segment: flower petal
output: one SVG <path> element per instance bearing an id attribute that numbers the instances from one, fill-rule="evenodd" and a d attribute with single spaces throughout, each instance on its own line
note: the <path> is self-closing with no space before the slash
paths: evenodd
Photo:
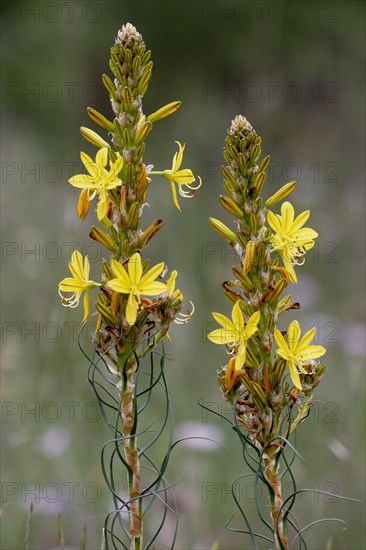
<path id="1" fill-rule="evenodd" d="M 190 169 L 185 169 L 179 171 L 174 174 L 174 181 L 179 185 L 183 185 L 192 183 L 195 181 L 195 177 Z"/>
<path id="2" fill-rule="evenodd" d="M 112 259 L 111 264 L 112 269 L 114 273 L 117 278 L 121 279 L 121 283 L 123 282 L 124 285 L 130 289 L 131 287 L 131 281 L 127 272 L 123 266 L 118 262 L 116 260 Z"/>
<path id="3" fill-rule="evenodd" d="M 296 388 L 297 388 L 300 390 L 302 390 L 302 386 L 300 380 L 299 374 L 295 365 L 293 362 L 288 362 L 288 364 L 290 372 L 291 379 Z"/>
<path id="4" fill-rule="evenodd" d="M 226 330 L 230 331 L 235 332 L 235 328 L 234 325 L 231 320 L 229 320 L 226 316 L 219 313 L 214 313 L 213 311 L 212 315 L 217 322 Z"/>
<path id="5" fill-rule="evenodd" d="M 79 251 L 75 250 L 72 255 L 71 259 L 68 265 L 70 271 L 74 278 L 82 280 L 84 279 L 83 258 L 81 253 Z"/>
<path id="6" fill-rule="evenodd" d="M 153 282 L 148 282 L 141 284 L 140 282 L 139 289 L 140 293 L 149 296 L 155 296 L 167 291 L 167 287 L 165 283 L 160 282 L 156 281 L 151 281 Z"/>
<path id="7" fill-rule="evenodd" d="M 180 212 L 181 210 L 181 209 L 178 202 L 176 190 L 174 181 L 172 180 L 170 180 L 171 192 L 172 192 L 173 202 L 176 207 Z"/>
<path id="8" fill-rule="evenodd" d="M 177 271 L 175 270 L 173 270 L 170 275 L 167 281 L 167 291 L 169 294 L 173 294 L 175 289 L 175 283 L 177 275 Z"/>
<path id="9" fill-rule="evenodd" d="M 315 327 L 311 329 L 301 338 L 302 339 L 295 344 L 297 345 L 293 348 L 295 352 L 295 353 L 299 355 L 304 352 L 314 338 L 316 331 Z"/>
<path id="10" fill-rule="evenodd" d="M 90 272 L 90 263 L 88 257 L 89 256 L 85 256 L 84 263 L 83 273 L 83 277 L 85 281 L 88 281 Z"/>
<path id="11" fill-rule="evenodd" d="M 300 354 L 299 354 L 301 361 L 311 360 L 312 359 L 316 359 L 322 356 L 326 353 L 326 349 L 323 346 L 319 345 L 310 345 Z"/>
<path id="12" fill-rule="evenodd" d="M 313 240 L 318 236 L 317 232 L 310 228 L 303 228 L 292 233 L 292 238 L 296 240 L 296 244 L 301 245 Z"/>
<path id="13" fill-rule="evenodd" d="M 114 176 L 118 176 L 118 175 L 122 169 L 123 165 L 124 162 L 122 157 L 118 157 L 116 161 L 111 165 L 110 169 L 110 173 L 113 173 Z"/>
<path id="14" fill-rule="evenodd" d="M 149 283 L 155 280 L 162 272 L 164 268 L 165 264 L 164 262 L 161 262 L 149 270 L 142 278 L 139 285 L 140 288 L 141 284 Z"/>
<path id="15" fill-rule="evenodd" d="M 294 268 L 292 264 L 288 259 L 283 256 L 284 266 L 289 275 L 290 280 L 295 284 L 297 283 L 297 277 Z"/>
<path id="16" fill-rule="evenodd" d="M 280 350 L 286 354 L 287 356 L 289 352 L 289 349 L 287 343 L 284 338 L 281 332 L 276 328 L 274 330 L 274 338 L 277 345 L 279 349 L 275 352 L 279 354 Z"/>
<path id="17" fill-rule="evenodd" d="M 108 176 L 108 180 L 105 182 L 104 186 L 104 189 L 109 190 L 109 189 L 113 189 L 116 187 L 120 186 L 122 183 L 122 181 L 118 178 L 114 178 L 116 177 L 110 178 Z"/>
<path id="18" fill-rule="evenodd" d="M 241 345 L 239 349 L 239 351 L 235 359 L 235 370 L 237 371 L 241 369 L 244 365 L 245 364 L 246 352 L 245 343 L 243 343 L 244 344 L 243 348 L 242 348 L 242 344 Z M 241 347 L 242 349 L 243 350 L 240 350 Z"/>
<path id="19" fill-rule="evenodd" d="M 126 284 L 126 282 L 120 278 L 116 278 L 109 281 L 106 286 L 117 292 L 125 294 L 129 294 L 131 289 L 131 287 L 130 283 Z"/>
<path id="20" fill-rule="evenodd" d="M 260 318 L 260 311 L 257 311 L 249 318 L 245 329 L 245 339 L 248 340 L 258 329 L 258 325 Z"/>
<path id="21" fill-rule="evenodd" d="M 134 253 L 130 258 L 128 264 L 128 272 L 131 282 L 132 285 L 138 285 L 141 279 L 143 269 L 142 268 L 141 257 L 139 253 Z"/>
<path id="22" fill-rule="evenodd" d="M 84 308 L 84 314 L 83 321 L 85 321 L 89 315 L 90 311 L 89 303 L 89 299 L 88 292 L 86 292 L 84 298 L 83 304 Z"/>
<path id="23" fill-rule="evenodd" d="M 269 210 L 267 213 L 267 220 L 269 224 L 276 233 L 280 233 L 282 232 L 282 228 L 279 220 L 279 216 L 275 215 L 274 213 Z"/>
<path id="24" fill-rule="evenodd" d="M 78 188 L 82 188 L 93 189 L 95 186 L 95 179 L 91 176 L 86 175 L 82 174 L 78 174 L 80 175 L 75 175 L 73 176 L 68 180 L 71 185 Z"/>
<path id="25" fill-rule="evenodd" d="M 244 330 L 244 320 L 242 311 L 240 307 L 240 303 L 238 300 L 234 305 L 232 311 L 232 319 L 235 330 L 238 333 L 239 337 L 243 334 Z"/>
<path id="26" fill-rule="evenodd" d="M 289 344 L 289 348 L 295 353 L 297 353 L 297 348 L 299 340 L 300 340 L 301 332 L 300 323 L 299 325 L 298 321 L 294 320 L 290 324 L 288 328 L 287 336 L 287 340 Z"/>
<path id="27" fill-rule="evenodd" d="M 65 292 L 75 292 L 80 293 L 88 287 L 84 282 L 73 278 L 65 278 L 59 283 L 59 287 L 60 291 Z"/>
<path id="28" fill-rule="evenodd" d="M 98 178 L 99 174 L 100 174 L 100 170 L 98 166 L 86 153 L 82 152 L 81 151 L 80 156 L 81 160 L 89 173 L 94 179 Z"/>
<path id="29" fill-rule="evenodd" d="M 298 230 L 305 224 L 308 219 L 310 215 L 310 210 L 307 210 L 303 212 L 296 217 L 292 225 L 292 232 L 296 232 Z"/>
<path id="30" fill-rule="evenodd" d="M 214 343 L 219 345 L 224 344 L 234 343 L 236 340 L 236 334 L 234 333 L 221 328 L 222 329 L 217 329 L 211 332 L 207 335 L 208 339 Z"/>
<path id="31" fill-rule="evenodd" d="M 185 147 L 185 145 L 182 146 L 180 142 L 178 141 L 174 142 L 177 144 L 179 149 L 177 153 L 174 155 L 172 167 L 172 171 L 175 172 L 179 169 L 182 163 L 183 158 L 183 154 Z"/>
<path id="32" fill-rule="evenodd" d="M 108 158 L 108 151 L 107 147 L 102 147 L 104 148 L 99 149 L 96 155 L 96 165 L 97 163 L 100 167 L 104 168 L 107 166 Z"/>
<path id="33" fill-rule="evenodd" d="M 287 201 L 282 204 L 281 208 L 282 222 L 282 226 L 283 232 L 287 233 L 291 233 L 291 230 L 294 219 L 294 210 L 293 205 L 289 202 Z"/>
<path id="34" fill-rule="evenodd" d="M 132 293 L 131 292 L 128 298 L 126 309 L 126 318 L 128 323 L 132 326 L 135 322 L 137 317 L 138 307 L 137 301 Z"/>
<path id="35" fill-rule="evenodd" d="M 98 201 L 97 206 L 97 217 L 99 221 L 103 221 L 104 216 L 105 218 L 108 212 L 108 200 L 105 193 L 102 193 Z"/>

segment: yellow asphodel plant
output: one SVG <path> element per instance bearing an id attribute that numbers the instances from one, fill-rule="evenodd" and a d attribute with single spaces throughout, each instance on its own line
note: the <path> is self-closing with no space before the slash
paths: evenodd
<path id="1" fill-rule="evenodd" d="M 227 195 L 220 196 L 221 205 L 235 218 L 235 224 L 226 224 L 215 218 L 210 218 L 211 227 L 237 252 L 237 264 L 231 269 L 234 276 L 223 283 L 224 293 L 232 308 L 232 321 L 220 313 L 213 313 L 213 318 L 222 326 L 207 334 L 212 343 L 226 345 L 230 360 L 219 370 L 218 379 L 224 399 L 232 404 L 236 415 L 235 429 L 242 427 L 246 444 L 257 452 L 257 475 L 266 482 L 270 494 L 273 542 L 277 550 L 288 550 L 287 520 L 292 501 L 284 501 L 281 487 L 280 462 L 290 435 L 307 416 L 312 399 L 314 389 L 319 383 L 325 371 L 325 366 L 317 361 L 326 351 L 323 346 L 311 344 L 315 336 L 315 327 L 301 336 L 300 324 L 294 319 L 286 330 L 280 330 L 281 316 L 290 310 L 298 309 L 299 304 L 292 301 L 290 295 L 280 296 L 290 282 L 297 283 L 297 270 L 304 262 L 305 255 L 313 246 L 317 233 L 312 229 L 304 226 L 310 215 L 309 209 L 296 216 L 293 205 L 288 201 L 282 202 L 280 215 L 272 211 L 277 203 L 284 201 L 295 189 L 296 183 L 292 181 L 286 184 L 264 202 L 261 195 L 270 161 L 269 155 L 261 159 L 261 139 L 248 121 L 240 114 L 232 122 L 225 141 L 224 157 L 226 164 L 222 167 L 223 183 Z"/>
<path id="2" fill-rule="evenodd" d="M 88 108 L 89 117 L 103 130 L 104 137 L 83 125 L 81 135 L 97 149 L 96 154 L 79 153 L 87 173 L 72 176 L 69 181 L 71 186 L 81 189 L 77 209 L 79 219 L 85 220 L 94 201 L 97 225 L 91 226 L 90 237 L 104 247 L 104 259 L 99 268 L 101 272 L 96 282 L 89 279 L 90 263 L 77 251 L 73 253 L 69 266 L 72 277 L 65 278 L 58 284 L 63 306 L 76 307 L 84 293 L 84 322 L 90 313 L 89 303 L 91 291 L 97 288 L 98 292 L 91 309 L 92 316 L 96 315 L 96 325 L 92 340 L 95 350 L 110 372 L 116 376 L 115 386 L 120 396 L 112 398 L 116 404 L 120 401 L 120 424 L 115 433 L 116 448 L 113 457 L 121 456 L 120 445 L 124 450 L 124 462 L 128 475 L 128 500 L 118 508 L 117 489 L 112 493 L 116 506 L 114 522 L 112 514 L 108 516 L 111 526 L 105 529 L 106 545 L 108 536 L 112 537 L 111 545 L 115 548 L 116 540 L 114 531 L 119 526 L 122 512 L 127 512 L 130 522 L 121 534 L 130 533 L 130 550 L 142 550 L 144 545 L 143 530 L 143 498 L 148 502 L 153 489 L 142 490 L 140 468 L 140 451 L 137 445 L 138 395 L 136 387 L 137 374 L 143 357 L 154 349 L 164 337 L 170 338 L 168 333 L 171 322 L 186 323 L 192 313 L 182 313 L 183 293 L 175 288 L 177 270 L 169 272 L 164 260 L 150 268 L 150 261 L 144 257 L 145 248 L 163 226 L 162 219 L 154 220 L 148 227 L 142 228 L 141 216 L 147 201 L 147 192 L 153 176 L 160 175 L 170 182 L 175 206 L 180 209 L 177 199 L 176 185 L 182 197 L 192 197 L 200 183 L 194 187 L 195 177 L 189 168 L 182 169 L 184 146 L 177 140 L 178 151 L 174 156 L 171 169 L 155 172 L 150 171 L 144 161 L 145 141 L 158 121 L 175 113 L 180 107 L 181 101 L 171 102 L 147 116 L 142 111 L 142 101 L 152 74 L 151 52 L 147 50 L 142 37 L 129 22 L 120 29 L 111 50 L 110 67 L 113 74 L 113 80 L 104 73 L 102 80 L 109 94 L 113 113 L 112 121 L 94 109 Z M 151 392 L 155 386 L 155 371 L 151 375 Z M 113 487 L 114 479 L 112 473 L 107 486 Z M 163 474 L 157 473 L 158 486 Z M 146 465 L 150 473 L 152 461 Z M 99 403 L 105 404 L 105 400 L 99 398 Z"/>

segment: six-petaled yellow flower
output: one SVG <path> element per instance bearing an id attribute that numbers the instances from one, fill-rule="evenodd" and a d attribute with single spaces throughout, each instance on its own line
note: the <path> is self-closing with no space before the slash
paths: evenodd
<path id="1" fill-rule="evenodd" d="M 181 210 L 178 202 L 175 184 L 177 184 L 179 193 L 183 198 L 189 198 L 193 196 L 195 191 L 201 186 L 201 178 L 197 186 L 190 185 L 195 181 L 195 177 L 190 169 L 179 170 L 183 160 L 183 153 L 186 145 L 182 146 L 180 142 L 176 141 L 179 149 L 177 153 L 174 155 L 171 169 L 160 172 L 149 172 L 153 175 L 161 175 L 170 181 L 171 188 L 174 204 L 178 210 Z"/>
<path id="2" fill-rule="evenodd" d="M 314 240 L 318 235 L 313 229 L 302 227 L 308 219 L 310 214 L 310 210 L 304 211 L 294 219 L 294 209 L 291 203 L 287 201 L 281 205 L 281 215 L 277 215 L 268 210 L 267 216 L 268 222 L 275 233 L 270 239 L 275 251 L 279 252 L 283 260 L 284 265 L 290 276 L 292 282 L 297 283 L 297 278 L 293 266 L 297 264 L 303 263 L 303 257 L 306 251 L 310 249 L 314 246 Z"/>
<path id="3" fill-rule="evenodd" d="M 164 262 L 158 264 L 152 268 L 142 276 L 143 271 L 140 254 L 135 252 L 129 260 L 127 270 L 116 260 L 111 260 L 111 266 L 116 278 L 109 281 L 107 286 L 113 290 L 120 293 L 129 295 L 126 308 L 126 317 L 127 321 L 131 326 L 135 323 L 140 302 L 141 302 L 141 295 L 150 296 L 156 296 L 166 291 L 168 287 L 163 283 L 155 280 L 162 272 L 164 268 Z"/>
<path id="4" fill-rule="evenodd" d="M 250 337 L 257 331 L 260 318 L 260 311 L 255 312 L 248 320 L 246 324 L 242 312 L 239 302 L 236 302 L 232 310 L 232 322 L 224 315 L 217 313 L 212 313 L 215 320 L 220 324 L 222 328 L 214 330 L 208 334 L 208 338 L 214 343 L 219 344 L 228 344 L 236 348 L 235 369 L 240 370 L 245 363 L 246 353 L 246 344 Z"/>
<path id="5" fill-rule="evenodd" d="M 85 321 L 89 314 L 89 299 L 88 295 L 90 290 L 95 287 L 101 285 L 90 280 L 89 279 L 90 265 L 87 255 L 85 258 L 83 263 L 83 258 L 80 252 L 74 250 L 71 260 L 68 265 L 73 278 L 69 277 L 62 280 L 59 284 L 59 293 L 62 299 L 62 304 L 67 307 L 76 307 L 79 303 L 81 295 L 85 290 L 84 303 L 84 314 L 83 321 Z M 73 293 L 69 298 L 61 293 Z"/>
<path id="6" fill-rule="evenodd" d="M 295 320 L 290 323 L 287 334 L 287 341 L 278 329 L 274 329 L 274 337 L 278 348 L 275 352 L 287 362 L 289 368 L 292 381 L 297 388 L 301 390 L 302 388 L 299 375 L 299 371 L 306 374 L 306 370 L 302 366 L 311 360 L 316 359 L 322 356 L 326 353 L 326 349 L 320 345 L 309 345 L 315 336 L 316 328 L 309 330 L 300 340 L 301 330 L 299 323 Z"/>
<path id="7" fill-rule="evenodd" d="M 123 166 L 123 160 L 120 156 L 114 163 L 110 164 L 109 172 L 106 168 L 108 161 L 108 151 L 107 147 L 102 147 L 97 153 L 94 161 L 86 154 L 82 152 L 80 154 L 81 160 L 90 175 L 81 174 L 75 175 L 69 179 L 69 183 L 74 186 L 83 189 L 82 194 L 86 188 L 88 200 L 91 201 L 98 194 L 97 216 L 100 221 L 105 217 L 108 211 L 108 191 L 116 187 L 121 185 L 122 181 L 117 177 Z"/>

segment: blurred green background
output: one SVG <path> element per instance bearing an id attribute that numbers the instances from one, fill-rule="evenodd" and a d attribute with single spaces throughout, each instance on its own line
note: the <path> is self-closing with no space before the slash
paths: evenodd
<path id="1" fill-rule="evenodd" d="M 93 274 L 97 276 L 101 251 L 88 241 L 92 214 L 81 224 L 75 215 L 78 193 L 66 181 L 80 170 L 79 151 L 95 152 L 79 135 L 80 124 L 96 129 L 85 114 L 88 105 L 111 117 L 110 105 L 100 77 L 108 69 L 109 49 L 120 26 L 129 20 L 141 32 L 154 60 L 153 78 L 143 103 L 146 114 L 173 100 L 180 99 L 184 103 L 177 115 L 157 123 L 147 142 L 145 161 L 160 169 L 169 168 L 178 140 L 186 144 L 184 167 L 189 167 L 205 182 L 193 201 L 181 199 L 182 215 L 174 209 L 168 184 L 156 179 L 151 186 L 145 221 L 162 217 L 166 225 L 148 249 L 154 262 L 164 260 L 179 272 L 179 287 L 197 308 L 189 325 L 173 328 L 169 351 L 175 360 L 167 365 L 177 436 L 204 435 L 220 442 L 226 449 L 197 440 L 176 449 L 167 476 L 172 483 L 185 476 L 175 489 L 181 514 L 177 549 L 209 549 L 218 540 L 222 549 L 250 548 L 250 540 L 224 529 L 233 514 L 232 527 L 243 528 L 228 490 L 234 477 L 246 472 L 237 438 L 218 418 L 200 409 L 198 398 L 219 412 L 225 410 L 216 382 L 216 369 L 226 362 L 225 352 L 205 339 L 212 326 L 211 311 L 230 312 L 219 286 L 230 274 L 235 258 L 220 238 L 212 232 L 206 219 L 211 215 L 233 224 L 220 208 L 222 150 L 226 131 L 236 113 L 245 115 L 263 138 L 263 153 L 271 155 L 272 162 L 264 192 L 266 197 L 292 178 L 299 182 L 292 199 L 296 210 L 312 209 L 310 226 L 319 231 L 318 243 L 299 272 L 299 283 L 290 290 L 303 307 L 295 314 L 304 327 L 317 326 L 319 343 L 327 347 L 328 372 L 316 395 L 319 402 L 299 431 L 298 448 L 312 466 L 296 461 L 295 470 L 300 488 L 311 487 L 355 498 L 364 499 L 364 276 L 362 259 L 364 251 L 364 12 L 363 2 L 192 1 L 81 1 L 73 2 L 2 2 L 2 268 L 2 472 L 3 526 L 1 549 L 22 549 L 27 509 L 31 500 L 36 501 L 30 548 L 58 548 L 57 517 L 62 513 L 66 548 L 78 548 L 84 523 L 87 529 L 87 549 L 99 549 L 104 518 L 112 505 L 101 474 L 98 452 L 109 434 L 97 412 L 93 393 L 86 379 L 88 365 L 78 349 L 76 339 L 82 312 L 61 307 L 57 293 L 57 282 L 68 274 L 67 262 L 74 247 L 89 255 Z M 363 504 L 310 495 L 299 498 L 295 512 L 302 525 L 323 517 L 341 517 L 349 527 L 329 521 L 308 531 L 308 549 L 360 549 L 364 543 Z M 250 482 L 241 482 L 239 500 L 258 529 Z M 86 346 L 90 345 L 93 317 L 81 334 Z M 165 548 L 163 538 L 155 548 Z"/>

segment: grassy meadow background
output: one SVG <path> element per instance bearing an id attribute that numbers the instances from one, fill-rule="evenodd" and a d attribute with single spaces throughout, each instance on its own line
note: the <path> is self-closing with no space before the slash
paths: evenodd
<path id="1" fill-rule="evenodd" d="M 230 312 L 219 285 L 229 277 L 235 258 L 223 241 L 209 228 L 209 215 L 233 223 L 220 206 L 222 150 L 227 128 L 236 114 L 244 114 L 262 137 L 262 154 L 270 154 L 272 162 L 263 192 L 265 198 L 289 180 L 296 179 L 299 185 L 292 197 L 296 212 L 311 208 L 310 224 L 320 235 L 299 273 L 299 283 L 290 290 L 302 307 L 295 315 L 305 328 L 318 327 L 318 342 L 327 347 L 327 374 L 316 394 L 317 404 L 298 432 L 298 449 L 312 466 L 297 460 L 294 469 L 299 485 L 364 500 L 365 325 L 364 292 L 364 28 L 365 14 L 362 1 L 345 1 L 87 1 L 76 2 L 8 1 L 1 2 L 2 62 L 2 202 L 2 533 L 0 546 L 4 550 L 19 550 L 23 545 L 27 509 L 33 500 L 36 508 L 29 544 L 32 550 L 59 548 L 58 515 L 63 517 L 65 548 L 79 549 L 82 530 L 86 524 L 88 549 L 100 549 L 101 528 L 112 503 L 100 472 L 99 449 L 110 436 L 98 414 L 93 393 L 86 379 L 88 365 L 76 343 L 83 311 L 60 307 L 57 282 L 68 274 L 67 263 L 75 247 L 90 257 L 92 275 L 98 276 L 101 252 L 88 238 L 93 213 L 81 224 L 76 215 L 77 191 L 66 182 L 71 175 L 80 171 L 79 150 L 92 153 L 96 150 L 79 135 L 81 124 L 97 130 L 86 114 L 87 105 L 112 116 L 107 94 L 101 83 L 101 73 L 108 72 L 109 49 L 120 26 L 130 20 L 142 34 L 154 61 L 153 77 L 143 103 L 146 115 L 176 98 L 184 103 L 176 115 L 157 123 L 147 141 L 145 161 L 159 169 L 170 168 L 176 140 L 186 143 L 184 165 L 203 178 L 203 184 L 194 200 L 181 200 L 182 214 L 173 207 L 168 183 L 155 178 L 150 187 L 145 221 L 163 217 L 165 226 L 146 251 L 154 262 L 163 261 L 179 271 L 179 287 L 197 309 L 188 326 L 172 328 L 171 360 L 166 369 L 173 405 L 176 436 L 202 435 L 215 439 L 220 445 L 194 440 L 175 449 L 168 472 L 170 482 L 185 478 L 174 488 L 181 514 L 177 550 L 209 549 L 218 540 L 222 550 L 250 548 L 250 540 L 224 528 L 233 515 L 230 527 L 243 528 L 229 491 L 232 480 L 246 471 L 235 434 L 217 417 L 201 410 L 198 399 L 217 411 L 225 412 L 216 381 L 216 369 L 226 362 L 225 351 L 207 341 L 206 334 L 212 327 L 211 311 Z M 311 494 L 299 498 L 295 511 L 302 525 L 323 517 L 341 517 L 349 527 L 330 521 L 308 530 L 308 549 L 360 550 L 364 543 L 364 504 Z M 249 480 L 239 486 L 240 501 L 255 528 L 259 529 Z M 88 349 L 95 318 L 91 317 L 82 332 L 82 342 Z M 155 548 L 166 548 L 163 538 Z M 295 317 L 289 312 L 286 323 Z"/>

